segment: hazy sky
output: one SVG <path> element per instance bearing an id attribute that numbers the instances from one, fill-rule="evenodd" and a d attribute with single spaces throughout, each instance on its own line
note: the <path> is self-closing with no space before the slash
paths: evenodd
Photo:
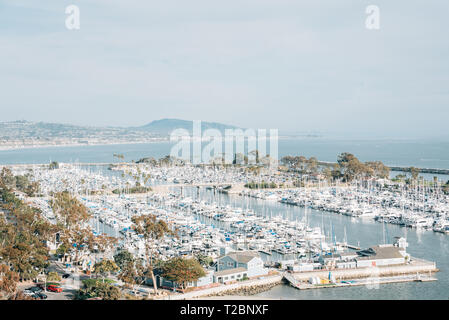
<path id="1" fill-rule="evenodd" d="M 331 132 L 378 137 L 400 137 L 445 135 L 449 113 L 449 1 L 355 0 L 302 1 L 298 0 L 168 0 L 164 1 L 120 0 L 0 0 L 0 121 L 21 120 L 59 122 L 92 125 L 128 126 L 141 125 L 160 118 L 200 119 L 256 128 L 278 128 L 282 130 Z M 72 4 L 78 5 L 81 13 L 81 30 L 71 31 L 65 27 L 65 8 Z M 368 30 L 365 26 L 367 5 L 377 5 L 380 9 L 380 30 Z"/>

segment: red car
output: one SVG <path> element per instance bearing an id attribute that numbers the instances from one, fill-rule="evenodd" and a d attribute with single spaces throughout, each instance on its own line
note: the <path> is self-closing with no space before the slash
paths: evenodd
<path id="1" fill-rule="evenodd" d="M 59 293 L 63 291 L 61 287 L 60 286 L 52 285 L 48 285 L 47 288 L 48 291 L 56 292 Z"/>

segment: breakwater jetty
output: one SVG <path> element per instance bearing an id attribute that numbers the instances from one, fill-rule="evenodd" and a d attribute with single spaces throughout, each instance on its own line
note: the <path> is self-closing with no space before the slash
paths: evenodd
<path id="1" fill-rule="evenodd" d="M 428 168 L 416 168 L 420 173 L 437 174 L 445 175 L 449 175 L 449 169 Z M 395 166 L 388 166 L 391 171 L 400 172 L 410 172 L 412 167 Z M 318 162 L 319 165 L 328 166 L 330 167 L 336 164 L 338 164 L 337 162 L 319 161 Z"/>
<path id="2" fill-rule="evenodd" d="M 426 168 L 425 168 L 416 168 L 418 169 L 420 173 L 438 174 L 445 175 L 449 175 L 449 170 L 447 169 Z M 410 172 L 412 168 L 408 167 L 398 167 L 392 166 L 390 167 L 389 167 L 391 171 Z"/>

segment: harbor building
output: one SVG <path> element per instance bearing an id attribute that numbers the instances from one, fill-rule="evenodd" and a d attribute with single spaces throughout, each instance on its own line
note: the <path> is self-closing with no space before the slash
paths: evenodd
<path id="1" fill-rule="evenodd" d="M 395 237 L 395 240 L 393 244 L 387 244 L 374 246 L 367 249 L 356 252 L 359 256 L 355 259 L 357 263 L 357 268 L 366 267 L 386 266 L 395 265 L 405 264 L 410 258 L 406 251 L 406 248 L 408 245 L 405 238 L 399 237 Z"/>
<path id="2" fill-rule="evenodd" d="M 215 269 L 205 269 L 205 276 L 201 277 L 196 281 L 187 283 L 185 287 L 190 288 L 206 287 L 214 283 L 214 277 Z M 168 289 L 177 289 L 181 287 L 177 282 L 173 281 L 167 279 L 162 276 L 162 270 L 156 268 L 155 272 L 155 276 L 156 282 L 158 287 Z M 152 280 L 149 276 L 144 283 L 148 286 L 152 286 L 153 284 Z"/>
<path id="3" fill-rule="evenodd" d="M 392 245 L 381 245 L 377 246 L 374 246 L 364 250 L 358 251 L 359 257 L 356 258 L 357 268 L 366 267 L 386 266 L 402 264 L 406 264 L 406 255 L 403 254 L 399 248 Z"/>
<path id="4" fill-rule="evenodd" d="M 242 252 L 231 252 L 218 258 L 215 267 L 214 282 L 223 283 L 225 282 L 260 276 L 268 274 L 268 269 L 264 267 L 264 264 L 258 252 L 246 251 Z"/>

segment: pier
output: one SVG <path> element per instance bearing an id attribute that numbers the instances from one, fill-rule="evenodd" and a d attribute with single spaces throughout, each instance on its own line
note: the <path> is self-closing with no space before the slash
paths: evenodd
<path id="1" fill-rule="evenodd" d="M 423 282 L 436 281 L 438 280 L 434 277 L 426 275 L 416 274 L 418 275 L 409 275 L 386 277 L 377 277 L 362 279 L 341 282 L 325 284 L 317 285 L 306 283 L 297 282 L 295 283 L 289 281 L 291 285 L 297 289 L 302 290 L 313 289 L 330 288 L 341 287 L 364 286 L 375 287 L 376 285 L 383 284 L 395 283 L 406 282 L 414 282 L 412 281 Z"/>
<path id="2" fill-rule="evenodd" d="M 410 264 L 363 268 L 323 270 L 315 271 L 292 273 L 284 273 L 283 277 L 285 281 L 295 288 L 302 290 L 305 289 L 328 288 L 335 287 L 358 286 L 362 285 L 373 286 L 379 284 L 416 281 L 420 282 L 437 281 L 437 278 L 433 277 L 432 274 L 439 271 L 436 267 L 435 263 L 424 260 L 414 258 Z M 320 284 L 312 284 L 308 281 L 312 278 L 328 279 L 330 272 L 337 281 Z"/>

